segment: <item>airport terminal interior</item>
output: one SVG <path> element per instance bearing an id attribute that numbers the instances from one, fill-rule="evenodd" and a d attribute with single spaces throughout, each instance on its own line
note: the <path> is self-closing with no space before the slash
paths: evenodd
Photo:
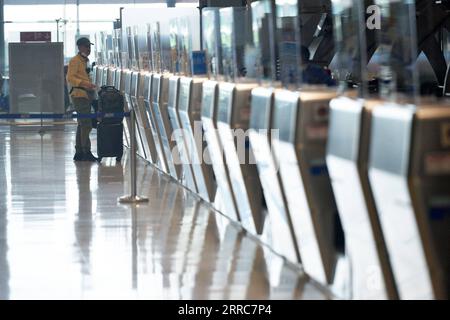
<path id="1" fill-rule="evenodd" d="M 450 285 L 450 0 L 87 0 L 0 0 L 0 253 L 0 300 L 40 299 L 261 300 L 448 300 Z"/>

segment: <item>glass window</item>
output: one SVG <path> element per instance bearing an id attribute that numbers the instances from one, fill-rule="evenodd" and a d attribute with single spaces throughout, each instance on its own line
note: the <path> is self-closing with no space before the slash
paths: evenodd
<path id="1" fill-rule="evenodd" d="M 64 47 L 65 63 L 76 54 L 76 48 L 75 43 L 77 32 L 77 10 L 76 5 L 72 4 L 62 5 L 5 5 L 4 10 L 5 27 L 6 71 L 8 71 L 8 43 L 20 41 L 20 32 L 27 31 L 48 31 L 52 33 L 52 41 L 57 41 L 64 42 Z M 94 41 L 94 34 L 99 31 L 113 31 L 113 22 L 120 17 L 120 8 L 139 7 L 147 8 L 166 7 L 166 3 L 157 3 L 155 4 L 81 4 L 79 7 L 79 31 L 80 35 L 87 36 Z M 180 7 L 188 7 L 197 6 L 197 3 L 182 3 L 176 5 Z"/>

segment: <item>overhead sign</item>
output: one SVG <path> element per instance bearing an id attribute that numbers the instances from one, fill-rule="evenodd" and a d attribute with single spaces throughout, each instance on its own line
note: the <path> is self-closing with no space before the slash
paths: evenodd
<path id="1" fill-rule="evenodd" d="M 51 42 L 51 32 L 43 32 L 39 31 L 41 32 L 20 32 L 20 42 Z"/>

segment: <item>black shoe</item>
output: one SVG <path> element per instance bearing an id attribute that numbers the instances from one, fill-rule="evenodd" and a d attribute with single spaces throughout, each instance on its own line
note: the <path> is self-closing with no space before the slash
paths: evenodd
<path id="1" fill-rule="evenodd" d="M 82 152 L 76 152 L 73 158 L 74 161 L 83 161 L 84 155 Z"/>
<path id="2" fill-rule="evenodd" d="M 96 162 L 98 161 L 98 157 L 97 159 L 91 152 L 88 152 L 83 155 L 83 161 Z"/>

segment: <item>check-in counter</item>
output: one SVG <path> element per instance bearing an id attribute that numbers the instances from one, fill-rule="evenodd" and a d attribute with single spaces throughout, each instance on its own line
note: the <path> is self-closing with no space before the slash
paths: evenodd
<path id="1" fill-rule="evenodd" d="M 186 150 L 188 156 L 195 180 L 198 194 L 206 201 L 213 203 L 215 199 L 216 190 L 216 186 L 213 169 L 210 162 L 210 155 L 203 138 L 203 132 L 201 118 L 201 111 L 202 85 L 205 79 L 199 78 L 181 77 L 179 81 L 178 113 L 182 130 L 185 134 Z"/>
<path id="2" fill-rule="evenodd" d="M 146 158 L 149 162 L 156 164 L 158 158 L 157 153 L 156 147 L 154 142 L 152 133 L 148 119 L 147 114 L 144 103 L 145 73 L 139 72 L 133 72 L 132 76 L 131 95 L 131 100 L 133 107 L 136 112 L 136 118 L 139 128 L 141 135 L 143 141 Z"/>
<path id="3" fill-rule="evenodd" d="M 369 170 L 369 179 L 390 259 L 397 288 L 401 299 L 448 299 L 449 293 L 450 231 L 450 108 L 446 105 L 429 105 L 425 104 L 417 106 L 386 103 L 373 110 L 368 164 Z"/>
<path id="4" fill-rule="evenodd" d="M 123 70 L 119 68 L 117 68 L 115 72 L 116 73 L 115 78 L 115 88 L 120 91 L 121 94 L 125 96 L 125 79 L 123 75 Z M 129 129 L 131 126 L 130 119 L 128 116 L 126 119 L 125 117 L 124 130 L 124 142 L 125 146 L 129 147 L 130 146 L 129 142 L 130 140 Z M 124 110 L 127 111 L 128 109 L 127 103 L 124 98 Z"/>
<path id="5" fill-rule="evenodd" d="M 168 114 L 170 123 L 174 133 L 174 137 L 176 144 L 177 155 L 178 155 L 182 165 L 181 183 L 187 188 L 193 192 L 197 192 L 196 182 L 194 176 L 192 169 L 192 165 L 189 158 L 187 150 L 185 133 L 182 129 L 178 113 L 179 95 L 179 90 L 180 76 L 171 76 L 169 80 Z"/>
<path id="6" fill-rule="evenodd" d="M 146 116 L 146 121 L 150 130 L 155 149 L 156 149 L 156 157 L 154 160 L 154 164 L 162 171 L 169 174 L 164 153 L 162 147 L 154 114 L 151 101 L 152 87 L 153 73 L 144 73 L 143 102 L 145 106 Z"/>
<path id="7" fill-rule="evenodd" d="M 252 90 L 251 113 L 249 136 L 250 145 L 254 155 L 268 211 L 268 216 L 264 225 L 263 240 L 272 246 L 272 248 L 294 262 L 299 262 L 300 258 L 295 238 L 288 206 L 286 202 L 277 165 L 272 150 L 271 139 L 275 138 L 272 134 L 271 128 L 273 111 L 274 89 L 259 87 Z"/>
<path id="8" fill-rule="evenodd" d="M 255 88 L 256 84 L 237 84 L 223 82 L 219 83 L 217 123 L 218 134 L 225 157 L 232 189 L 238 210 L 238 217 L 244 228 L 255 234 L 261 234 L 263 227 L 265 217 L 264 212 L 262 207 L 263 201 L 262 189 L 253 155 L 249 147 L 247 131 L 249 127 L 250 115 L 250 102 L 251 90 Z"/>
<path id="9" fill-rule="evenodd" d="M 133 93 L 132 94 L 132 89 L 133 71 L 128 69 L 123 71 L 122 75 L 124 79 L 124 93 L 126 105 L 125 110 L 128 112 L 134 108 L 133 103 L 131 98 Z M 136 134 L 135 134 L 137 142 L 137 151 L 138 155 L 145 159 L 146 159 L 144 144 L 142 138 L 142 134 L 139 126 L 136 119 Z M 135 111 L 137 114 L 136 110 Z"/>
<path id="10" fill-rule="evenodd" d="M 379 101 L 358 99 L 343 96 L 330 101 L 330 127 L 327 154 L 327 164 L 346 239 L 346 244 L 352 267 L 352 285 L 353 299 L 397 299 L 397 294 L 390 263 L 373 196 L 372 190 L 369 184 L 368 169 L 368 162 L 372 111 Z"/>
<path id="11" fill-rule="evenodd" d="M 171 126 L 168 114 L 168 97 L 169 81 L 170 75 L 154 74 L 152 84 L 152 107 L 159 132 L 160 139 L 167 163 L 169 173 L 174 179 L 178 180 L 181 172 L 181 163 L 174 163 L 174 158 L 172 152 L 175 146 L 175 142 L 172 136 L 173 130 Z"/>
<path id="12" fill-rule="evenodd" d="M 101 81 L 101 86 L 106 86 L 110 82 L 109 75 L 110 77 L 109 68 L 108 66 L 103 66 L 101 69 L 102 74 Z"/>
<path id="13" fill-rule="evenodd" d="M 229 175 L 228 168 L 225 164 L 222 145 L 219 138 L 217 129 L 218 83 L 215 81 L 210 80 L 203 83 L 202 98 L 202 115 L 201 115 L 204 134 L 212 165 L 218 189 L 218 195 L 221 198 L 222 212 L 233 221 L 238 221 L 238 213 Z"/>
<path id="14" fill-rule="evenodd" d="M 93 84 L 97 84 L 98 68 L 97 64 L 96 66 L 95 64 L 92 69 L 92 73 L 90 77 L 91 81 Z"/>
<path id="15" fill-rule="evenodd" d="M 101 88 L 103 81 L 104 71 L 103 73 L 104 66 L 98 65 L 97 65 L 93 67 L 94 72 L 94 76 L 93 81 L 94 79 L 94 84 L 99 88 Z"/>
<path id="16" fill-rule="evenodd" d="M 110 86 L 115 86 L 116 81 L 115 80 L 116 72 L 116 68 L 111 66 L 108 67 L 107 85 Z"/>
<path id="17" fill-rule="evenodd" d="M 335 91 L 323 88 L 313 91 L 304 90 L 300 92 L 281 90 L 275 92 L 272 128 L 278 130 L 278 136 L 272 142 L 275 160 L 279 167 L 282 184 L 289 210 L 295 238 L 298 246 L 303 267 L 310 276 L 323 283 L 333 283 L 338 259 L 337 245 L 336 240 L 338 227 L 336 223 L 337 219 L 337 210 L 325 161 L 325 154 L 328 131 L 328 113 L 330 100 L 335 97 Z"/>

